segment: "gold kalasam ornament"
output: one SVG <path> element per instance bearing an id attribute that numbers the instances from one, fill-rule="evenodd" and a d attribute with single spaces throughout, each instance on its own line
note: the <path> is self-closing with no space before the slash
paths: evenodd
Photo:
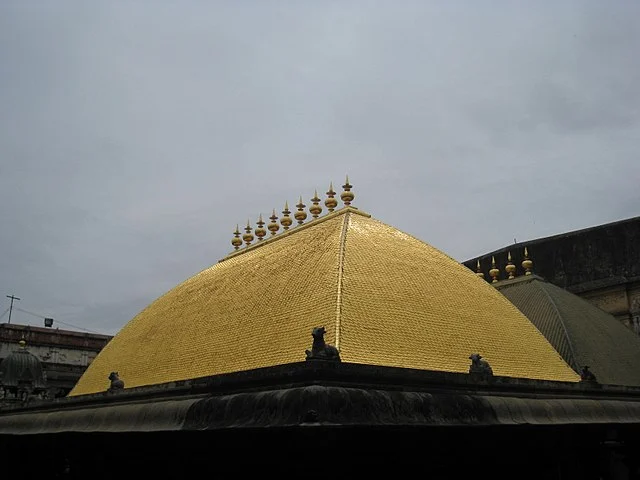
<path id="1" fill-rule="evenodd" d="M 283 216 L 280 220 L 280 223 L 285 231 L 289 229 L 289 228 L 292 224 L 292 220 L 290 217 L 291 210 L 290 212 L 288 205 L 288 202 L 285 202 L 285 206 L 283 211 L 282 212 Z"/>
<path id="2" fill-rule="evenodd" d="M 525 275 L 530 275 L 532 274 L 532 270 L 533 262 L 529 257 L 528 251 L 527 247 L 525 247 L 524 252 L 524 259 L 522 262 L 522 266 L 525 270 Z"/>
<path id="3" fill-rule="evenodd" d="M 492 279 L 492 283 L 494 283 L 498 282 L 499 278 L 499 269 L 496 268 L 496 264 L 495 259 L 496 258 L 492 257 L 492 261 L 491 263 L 492 267 L 489 271 L 489 273 Z"/>
<path id="4" fill-rule="evenodd" d="M 247 225 L 244 229 L 246 233 L 242 236 L 243 239 L 247 246 L 249 246 L 253 240 L 254 238 L 253 234 L 251 233 L 252 229 L 250 225 L 250 221 L 248 219 L 247 224 Z"/>
<path id="5" fill-rule="evenodd" d="M 350 191 L 353 186 L 349 183 L 348 175 L 347 177 L 346 175 L 346 180 L 344 185 L 341 187 L 345 190 L 341 193 L 340 197 L 343 202 L 346 206 L 350 206 L 350 205 L 354 198 L 354 193 Z"/>
<path id="6" fill-rule="evenodd" d="M 337 206 L 338 204 L 337 200 L 335 198 L 336 193 L 334 190 L 331 181 L 329 190 L 326 192 L 327 198 L 324 203 L 327 208 L 329 213 L 333 212 Z"/>
<path id="7" fill-rule="evenodd" d="M 257 226 L 258 226 L 255 230 L 255 234 L 259 241 L 263 240 L 263 238 L 266 234 L 266 230 L 264 227 L 265 223 L 262 218 L 262 217 L 261 213 L 259 216 L 259 220 L 257 222 Z"/>
<path id="8" fill-rule="evenodd" d="M 508 279 L 514 279 L 515 277 L 516 266 L 513 264 L 511 254 L 509 250 L 508 255 L 508 262 L 506 266 L 505 267 L 505 271 L 506 271 L 508 275 Z"/>
<path id="9" fill-rule="evenodd" d="M 319 205 L 320 199 L 317 194 L 317 190 L 314 192 L 314 196 L 311 200 L 312 204 L 313 205 L 309 207 L 309 212 L 311 213 L 313 218 L 318 218 L 322 211 L 322 207 Z"/>
<path id="10" fill-rule="evenodd" d="M 235 250 L 237 250 L 241 247 L 243 242 L 241 238 L 240 237 L 241 234 L 239 230 L 239 226 L 237 224 L 234 234 L 234 238 L 230 241 L 233 246 Z"/>
<path id="11" fill-rule="evenodd" d="M 268 230 L 269 230 L 272 236 L 276 234 L 279 229 L 280 228 L 278 223 L 277 222 L 278 218 L 275 212 L 274 208 L 273 211 L 272 216 L 269 217 L 271 221 L 268 226 Z"/>
<path id="12" fill-rule="evenodd" d="M 479 278 L 484 279 L 485 277 L 484 273 L 481 270 L 480 260 L 478 258 L 477 263 L 476 274 Z"/>
<path id="13" fill-rule="evenodd" d="M 299 225 L 302 225 L 307 217 L 307 213 L 303 210 L 306 206 L 306 205 L 302 203 L 302 196 L 300 196 L 299 201 L 299 203 L 295 206 L 297 207 L 297 211 L 295 212 L 294 217 L 297 221 Z"/>

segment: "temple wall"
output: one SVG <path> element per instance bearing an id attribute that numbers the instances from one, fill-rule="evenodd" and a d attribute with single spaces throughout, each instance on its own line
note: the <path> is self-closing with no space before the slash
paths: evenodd
<path id="1" fill-rule="evenodd" d="M 96 357 L 97 352 L 89 350 L 75 349 L 61 347 L 29 345 L 28 351 L 39 358 L 43 362 L 59 364 L 83 366 L 86 367 Z M 4 358 L 20 347 L 14 343 L 0 342 L 0 359 Z"/>

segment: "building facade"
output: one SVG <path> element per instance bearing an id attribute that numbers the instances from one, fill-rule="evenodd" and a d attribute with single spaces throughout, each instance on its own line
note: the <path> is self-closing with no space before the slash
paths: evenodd
<path id="1" fill-rule="evenodd" d="M 51 328 L 36 327 L 27 325 L 0 323 L 0 362 L 19 348 L 18 343 L 22 340 L 26 341 L 30 353 L 34 355 L 42 362 L 51 398 L 62 397 L 68 394 L 91 362 L 110 340 L 112 336 Z"/>

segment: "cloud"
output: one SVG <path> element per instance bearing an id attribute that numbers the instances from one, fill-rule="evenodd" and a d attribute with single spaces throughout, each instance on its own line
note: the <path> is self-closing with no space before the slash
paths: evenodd
<path id="1" fill-rule="evenodd" d="M 114 332 L 158 295 L 227 254 L 233 228 L 298 198 L 325 191 L 331 179 L 337 187 L 348 172 L 355 189 L 357 206 L 462 260 L 510 243 L 638 215 L 640 167 L 636 157 L 640 125 L 640 65 L 635 50 L 640 41 L 638 2 L 611 2 L 450 2 L 283 2 L 134 2 L 3 2 L 0 6 L 0 216 L 0 292 L 22 296 L 22 308 L 94 330 Z"/>

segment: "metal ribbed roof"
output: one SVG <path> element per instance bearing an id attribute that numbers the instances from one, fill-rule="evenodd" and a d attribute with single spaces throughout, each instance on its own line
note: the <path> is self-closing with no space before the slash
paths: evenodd
<path id="1" fill-rule="evenodd" d="M 621 385 L 640 386 L 640 338 L 612 316 L 578 296 L 552 284 L 534 275 L 503 281 L 493 285 L 530 319 L 569 364 L 578 372 L 583 366 L 588 365 L 600 383 Z"/>

